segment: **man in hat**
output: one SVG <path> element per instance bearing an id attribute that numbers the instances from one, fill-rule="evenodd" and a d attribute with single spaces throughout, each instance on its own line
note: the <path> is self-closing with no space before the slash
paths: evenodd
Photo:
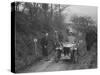
<path id="1" fill-rule="evenodd" d="M 47 57 L 47 61 L 48 59 L 48 48 L 47 50 L 48 42 L 48 33 L 45 34 L 45 35 L 41 40 L 42 52 L 43 56 Z"/>

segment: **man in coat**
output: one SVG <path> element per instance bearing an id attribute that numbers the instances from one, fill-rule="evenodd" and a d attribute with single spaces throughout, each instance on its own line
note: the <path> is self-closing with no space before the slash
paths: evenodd
<path id="1" fill-rule="evenodd" d="M 48 60 L 48 48 L 47 50 L 48 42 L 48 33 L 45 34 L 45 35 L 41 40 L 42 52 L 42 53 L 45 58 L 46 56 Z"/>

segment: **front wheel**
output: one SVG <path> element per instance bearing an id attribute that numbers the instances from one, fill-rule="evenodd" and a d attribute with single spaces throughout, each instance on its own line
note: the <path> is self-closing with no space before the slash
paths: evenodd
<path id="1" fill-rule="evenodd" d="M 55 60 L 57 63 L 60 59 L 61 55 L 61 51 L 59 50 L 57 50 L 55 56 Z"/>
<path id="2" fill-rule="evenodd" d="M 73 50 L 72 54 L 72 58 L 71 58 L 73 63 L 78 63 L 78 59 L 77 50 Z"/>

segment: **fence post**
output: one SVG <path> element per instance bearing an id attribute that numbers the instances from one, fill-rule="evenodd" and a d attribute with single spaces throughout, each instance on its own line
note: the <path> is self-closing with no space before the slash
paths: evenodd
<path id="1" fill-rule="evenodd" d="M 37 41 L 38 41 L 35 37 L 34 39 L 34 43 L 35 47 L 34 45 L 35 49 L 35 55 L 38 56 L 37 51 Z"/>

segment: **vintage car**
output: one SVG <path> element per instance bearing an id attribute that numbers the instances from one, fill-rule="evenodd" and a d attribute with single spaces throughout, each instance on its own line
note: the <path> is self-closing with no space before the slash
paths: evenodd
<path id="1" fill-rule="evenodd" d="M 77 45 L 79 45 L 73 42 L 65 42 L 61 43 L 62 44 L 58 47 L 56 47 L 56 56 L 55 54 L 56 58 L 57 59 L 55 59 L 57 63 L 60 59 L 69 60 L 69 59 L 72 60 L 73 62 L 77 62 L 77 59 L 78 55 L 77 54 L 78 50 Z"/>

